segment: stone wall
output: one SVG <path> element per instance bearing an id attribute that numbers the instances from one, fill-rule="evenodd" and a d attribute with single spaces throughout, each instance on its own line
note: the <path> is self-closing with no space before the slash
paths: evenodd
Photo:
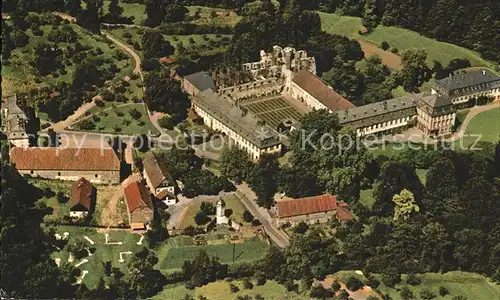
<path id="1" fill-rule="evenodd" d="M 57 170 L 19 170 L 19 173 L 33 177 L 38 177 L 50 179 L 66 180 L 71 181 L 75 181 L 82 177 L 86 178 L 88 180 L 93 183 L 100 184 L 120 184 L 120 171 L 79 171 Z"/>

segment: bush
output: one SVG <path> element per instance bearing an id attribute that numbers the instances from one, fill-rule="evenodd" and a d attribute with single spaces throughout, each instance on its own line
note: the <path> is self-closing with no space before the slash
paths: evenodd
<path id="1" fill-rule="evenodd" d="M 113 126 L 113 130 L 116 132 L 121 132 L 122 128 L 121 130 L 121 127 L 116 124 Z"/>
<path id="2" fill-rule="evenodd" d="M 356 277 L 352 276 L 350 276 L 347 281 L 347 283 L 346 285 L 348 289 L 352 291 L 356 291 L 360 289 L 364 286 L 363 282 Z"/>
<path id="3" fill-rule="evenodd" d="M 311 288 L 310 295 L 311 297 L 316 298 L 323 299 L 330 298 L 333 296 L 333 292 L 324 288 L 323 285 L 320 284 Z"/>
<path id="4" fill-rule="evenodd" d="M 388 50 L 390 48 L 389 44 L 385 41 L 384 41 L 380 44 L 380 48 L 383 50 Z"/>
<path id="5" fill-rule="evenodd" d="M 121 111 L 116 111 L 116 115 L 119 117 L 123 117 L 124 115 L 125 114 Z"/>
<path id="6" fill-rule="evenodd" d="M 388 287 L 394 287 L 397 283 L 401 282 L 401 275 L 397 270 L 393 269 L 388 269 L 382 276 L 382 282 Z"/>
<path id="7" fill-rule="evenodd" d="M 235 285 L 231 283 L 230 282 L 229 286 L 232 293 L 237 293 L 239 290 L 239 288 Z"/>
<path id="8" fill-rule="evenodd" d="M 252 226 L 259 226 L 263 224 L 259 221 L 261 220 L 255 219 L 251 222 Z"/>
<path id="9" fill-rule="evenodd" d="M 267 280 L 265 275 L 262 273 L 260 272 L 255 275 L 256 280 L 256 284 L 257 286 L 261 286 L 265 284 Z"/>
<path id="10" fill-rule="evenodd" d="M 436 294 L 434 294 L 431 290 L 427 289 L 422 289 L 419 294 L 421 299 L 426 300 L 430 300 L 436 298 Z"/>
<path id="11" fill-rule="evenodd" d="M 414 295 L 412 291 L 407 287 L 406 286 L 402 288 L 400 292 L 401 299 L 406 300 L 414 299 Z"/>
<path id="12" fill-rule="evenodd" d="M 392 47 L 391 49 L 390 47 L 390 52 L 397 54 L 399 52 L 397 48 Z"/>
<path id="13" fill-rule="evenodd" d="M 129 110 L 129 115 L 133 118 L 131 119 L 137 120 L 141 118 L 142 117 L 142 113 L 136 108 L 134 108 Z"/>
<path id="14" fill-rule="evenodd" d="M 415 286 L 421 284 L 421 279 L 414 274 L 412 273 L 413 274 L 409 274 L 406 280 L 407 284 Z"/>
<path id="15" fill-rule="evenodd" d="M 339 291 L 341 287 L 341 285 L 336 281 L 334 281 L 331 286 L 331 288 L 335 293 Z"/>
<path id="16" fill-rule="evenodd" d="M 83 130 L 91 130 L 95 129 L 96 125 L 89 119 L 84 119 L 78 123 L 78 127 Z"/>
<path id="17" fill-rule="evenodd" d="M 244 278 L 243 281 L 243 287 L 246 289 L 253 289 L 254 285 L 253 284 L 248 278 Z"/>
<path id="18" fill-rule="evenodd" d="M 439 293 L 441 296 L 445 296 L 449 294 L 449 292 L 447 288 L 443 286 L 440 286 L 439 289 Z"/>
<path id="19" fill-rule="evenodd" d="M 303 234 L 307 231 L 309 227 L 305 222 L 302 221 L 294 227 L 294 232 L 296 233 Z"/>
<path id="20" fill-rule="evenodd" d="M 212 202 L 207 202 L 203 201 L 200 206 L 200 211 L 203 212 L 207 215 L 215 215 L 216 211 L 216 209 Z"/>
<path id="21" fill-rule="evenodd" d="M 284 285 L 287 290 L 287 291 L 291 292 L 292 291 L 297 291 L 298 287 L 298 285 L 293 282 L 295 281 L 291 280 L 289 280 L 285 282 Z"/>
<path id="22" fill-rule="evenodd" d="M 124 32 L 122 35 L 122 37 L 127 39 L 132 38 L 132 34 L 129 32 Z"/>
<path id="23" fill-rule="evenodd" d="M 204 225 L 209 222 L 210 218 L 208 218 L 207 214 L 205 212 L 201 211 L 195 215 L 194 219 L 197 225 Z"/>
<path id="24" fill-rule="evenodd" d="M 158 120 L 158 124 L 163 128 L 165 128 L 171 130 L 174 128 L 175 124 L 175 123 L 172 119 L 172 118 L 166 116 L 159 119 Z"/>
<path id="25" fill-rule="evenodd" d="M 252 222 L 254 220 L 254 216 L 247 210 L 245 210 L 243 214 L 243 220 L 248 223 Z"/>

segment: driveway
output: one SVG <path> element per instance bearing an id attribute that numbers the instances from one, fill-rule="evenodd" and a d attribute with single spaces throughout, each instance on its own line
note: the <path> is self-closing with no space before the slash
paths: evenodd
<path id="1" fill-rule="evenodd" d="M 274 219 L 270 216 L 268 211 L 264 208 L 258 206 L 256 202 L 257 198 L 255 194 L 247 184 L 241 184 L 237 186 L 237 191 L 235 193 L 247 209 L 256 218 L 261 222 L 264 227 L 266 233 L 279 247 L 284 248 L 290 244 L 288 235 L 280 229 L 278 227 Z"/>

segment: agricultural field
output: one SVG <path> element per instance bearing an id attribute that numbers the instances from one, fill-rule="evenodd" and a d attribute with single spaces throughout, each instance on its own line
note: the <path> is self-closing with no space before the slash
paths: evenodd
<path id="1" fill-rule="evenodd" d="M 428 38 L 410 30 L 394 27 L 378 26 L 372 33 L 365 35 L 359 35 L 358 31 L 362 28 L 361 19 L 357 17 L 343 16 L 319 12 L 322 24 L 322 29 L 327 32 L 333 34 L 344 35 L 354 39 L 379 45 L 384 41 L 388 42 L 390 46 L 402 51 L 411 48 L 425 48 L 428 54 L 427 61 L 431 67 L 434 60 L 440 61 L 443 65 L 447 65 L 449 61 L 455 58 L 468 58 L 473 66 L 481 66 L 492 67 L 493 64 L 483 59 L 475 52 L 452 44 L 441 42 Z"/>
<path id="2" fill-rule="evenodd" d="M 279 124 L 285 120 L 290 119 L 299 120 L 304 114 L 281 97 L 276 98 L 268 99 L 242 103 L 242 106 L 246 108 L 257 116 L 273 128 L 277 128 Z"/>
<path id="3" fill-rule="evenodd" d="M 159 133 L 158 129 L 151 123 L 145 104 L 128 102 L 129 103 L 119 103 L 113 102 L 111 103 L 105 103 L 105 107 L 97 107 L 91 110 L 89 115 L 82 118 L 76 123 L 71 126 L 73 130 L 98 132 L 103 133 L 116 133 L 133 135 L 140 134 L 146 134 L 150 133 L 157 136 Z M 132 114 L 133 110 L 137 115 Z M 90 121 L 93 125 L 89 125 Z"/>
<path id="4" fill-rule="evenodd" d="M 90 289 L 96 288 L 100 278 L 107 279 L 104 270 L 103 263 L 110 261 L 113 267 L 120 268 L 120 270 L 126 274 L 127 270 L 127 263 L 130 256 L 142 249 L 142 247 L 147 247 L 147 243 L 145 239 L 142 240 L 140 245 L 136 244 L 141 240 L 141 235 L 131 233 L 127 230 L 112 230 L 105 232 L 109 234 L 108 241 L 111 244 L 106 244 L 106 240 L 105 233 L 98 229 L 78 227 L 79 226 L 55 226 L 55 233 L 62 235 L 66 232 L 69 233 L 68 243 L 74 243 L 78 241 L 84 241 L 88 246 L 93 255 L 86 258 L 89 262 L 85 262 L 77 267 L 82 271 L 87 270 L 88 272 L 82 281 Z M 53 252 L 52 257 L 55 259 L 60 258 L 62 263 L 68 263 L 69 253 L 64 250 Z M 130 252 L 133 254 L 123 254 L 123 262 L 120 262 L 120 252 Z M 86 236 L 95 243 L 93 245 L 83 237 Z M 72 264 L 76 265 L 84 260 L 79 261 L 75 259 Z"/>
<path id="5" fill-rule="evenodd" d="M 231 244 L 227 240 L 225 244 L 195 245 L 193 239 L 189 237 L 176 237 L 170 239 L 159 248 L 157 252 L 159 261 L 156 268 L 163 271 L 173 271 L 181 268 L 185 260 L 190 260 L 194 259 L 201 249 L 206 251 L 209 256 L 217 256 L 221 263 L 231 264 L 232 263 L 258 260 L 264 256 L 269 246 L 267 243 L 257 238 L 252 238 L 242 243 Z"/>
<path id="6" fill-rule="evenodd" d="M 72 78 L 76 62 L 64 55 L 62 60 L 63 68 L 46 76 L 39 76 L 37 71 L 33 66 L 33 62 L 35 58 L 34 50 L 37 45 L 43 43 L 54 45 L 54 43 L 48 41 L 48 37 L 53 27 L 52 25 L 43 25 L 39 28 L 44 34 L 39 36 L 33 34 L 31 28 L 25 32 L 29 38 L 29 42 L 26 46 L 17 48 L 13 50 L 9 61 L 2 64 L 2 95 L 9 95 L 15 93 L 25 92 L 31 88 L 54 84 L 61 82 L 70 82 Z M 81 44 L 84 48 L 88 48 L 87 52 L 92 59 L 98 59 L 104 61 L 99 65 L 101 69 L 105 68 L 109 68 L 112 64 L 116 65 L 118 71 L 114 78 L 122 78 L 131 74 L 133 67 L 133 63 L 128 57 L 118 54 L 119 50 L 112 43 L 102 36 L 89 33 L 76 24 L 63 24 L 56 27 L 59 29 L 74 31 L 77 37 L 77 42 Z M 59 42 L 57 44 L 60 49 L 65 49 L 68 47 L 74 47 L 74 42 L 69 43 Z"/>

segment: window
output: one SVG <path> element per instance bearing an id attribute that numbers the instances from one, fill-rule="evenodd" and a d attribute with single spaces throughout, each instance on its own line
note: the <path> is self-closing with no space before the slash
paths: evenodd
<path id="1" fill-rule="evenodd" d="M 58 172 L 57 175 L 60 176 L 61 176 L 61 172 Z"/>
<path id="2" fill-rule="evenodd" d="M 98 174 L 95 174 L 95 178 L 98 178 Z"/>
<path id="3" fill-rule="evenodd" d="M 31 169 L 30 174 L 34 174 L 34 171 L 32 170 Z"/>

